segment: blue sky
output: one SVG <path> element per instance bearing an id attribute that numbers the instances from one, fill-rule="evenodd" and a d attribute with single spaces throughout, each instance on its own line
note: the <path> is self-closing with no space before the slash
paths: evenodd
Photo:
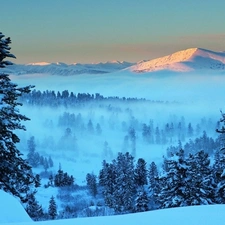
<path id="1" fill-rule="evenodd" d="M 225 15 L 224 11 L 225 7 L 225 0 L 188 0 L 186 1 L 178 0 L 92 0 L 8 0 L 6 1 L 1 1 L 0 11 L 1 31 L 12 39 L 11 52 L 15 54 L 17 58 L 16 63 L 26 63 L 43 61 L 52 62 L 61 62 L 72 63 L 76 62 L 87 63 L 103 61 L 120 60 L 135 62 L 145 59 L 150 59 L 169 54 L 179 50 L 194 47 L 199 47 L 219 51 L 225 51 Z"/>

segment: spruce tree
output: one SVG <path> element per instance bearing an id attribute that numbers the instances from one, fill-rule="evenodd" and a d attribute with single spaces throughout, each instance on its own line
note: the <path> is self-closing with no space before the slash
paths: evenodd
<path id="1" fill-rule="evenodd" d="M 143 158 L 139 158 L 137 162 L 137 163 L 134 173 L 135 171 L 135 181 L 136 185 L 141 186 L 147 185 L 147 174 L 146 163 L 144 159 Z"/>
<path id="2" fill-rule="evenodd" d="M 130 127 L 129 132 L 129 136 L 131 143 L 131 153 L 134 158 L 136 155 L 136 132 L 134 128 L 132 127 Z"/>
<path id="3" fill-rule="evenodd" d="M 157 166 L 155 163 L 156 162 L 152 162 L 149 167 L 148 175 L 149 185 L 149 191 L 150 195 L 149 200 L 151 204 L 151 205 L 153 208 L 157 208 L 156 205 L 156 201 L 155 197 L 160 191 L 159 183 L 158 180 L 159 176 Z"/>
<path id="4" fill-rule="evenodd" d="M 116 211 L 120 213 L 129 212 L 133 211 L 134 202 L 135 198 L 136 190 L 137 187 L 135 183 L 134 166 L 134 158 L 128 152 L 124 154 L 120 153 L 119 152 L 116 160 L 113 160 L 113 163 L 116 169 L 115 188 L 113 195 L 114 204 L 113 207 Z"/>
<path id="5" fill-rule="evenodd" d="M 25 126 L 20 123 L 29 119 L 27 117 L 19 113 L 18 105 L 19 106 L 23 105 L 17 101 L 22 94 L 30 92 L 31 86 L 19 88 L 17 84 L 12 83 L 9 77 L 9 75 L 5 74 L 0 71 L 0 189 L 10 192 L 14 195 L 18 197 L 23 201 L 27 201 L 25 197 L 28 192 L 30 188 L 30 185 L 34 184 L 35 179 L 32 173 L 30 165 L 22 158 L 22 154 L 17 148 L 16 144 L 21 141 L 15 132 L 17 130 L 25 130 Z M 4 36 L 0 31 L 0 69 L 7 65 L 11 65 L 12 63 L 4 59 L 8 57 L 15 58 L 15 56 L 10 53 L 10 49 L 9 45 L 11 42 L 10 38 L 4 38 Z"/>
<path id="6" fill-rule="evenodd" d="M 96 175 L 88 173 L 86 176 L 87 185 L 91 193 L 94 197 L 97 195 L 97 186 Z"/>
<path id="7" fill-rule="evenodd" d="M 147 194 L 145 190 L 140 190 L 137 195 L 136 199 L 135 200 L 135 206 L 134 208 L 135 212 L 144 212 L 149 210 L 148 203 L 149 205 L 149 200 Z"/>
<path id="8" fill-rule="evenodd" d="M 100 171 L 99 176 L 99 186 L 100 184 L 103 188 L 103 193 L 105 204 L 109 207 L 113 208 L 115 204 L 115 200 L 113 196 L 115 191 L 116 185 L 116 169 L 114 164 L 112 163 L 107 163 L 104 159 L 103 163 L 103 167 Z"/>
<path id="9" fill-rule="evenodd" d="M 28 150 L 27 159 L 29 163 L 33 168 L 37 167 L 40 163 L 40 156 L 38 152 L 36 152 L 36 150 L 35 139 L 33 135 L 27 142 Z"/>
<path id="10" fill-rule="evenodd" d="M 44 214 L 43 211 L 41 204 L 40 206 L 39 204 L 35 197 L 34 193 L 32 193 L 28 195 L 28 201 L 26 205 L 26 211 L 31 218 L 35 221 L 37 221 L 41 220 Z"/>
<path id="11" fill-rule="evenodd" d="M 57 206 L 55 200 L 56 199 L 52 196 L 50 199 L 49 203 L 48 214 L 51 220 L 52 220 L 56 219 L 57 215 Z"/>
<path id="12" fill-rule="evenodd" d="M 161 188 L 160 192 L 155 193 L 156 200 L 157 202 L 160 206 L 160 208 L 166 208 L 183 206 L 184 199 L 185 197 L 184 195 L 186 174 L 187 167 L 186 163 L 184 159 L 184 152 L 182 149 L 170 158 L 166 159 L 164 162 L 164 166 L 166 169 L 163 175 L 159 177 L 158 182 L 159 180 L 159 185 Z"/>
<path id="13" fill-rule="evenodd" d="M 202 205 L 211 204 L 215 203 L 215 184 L 213 176 L 211 167 L 210 166 L 210 160 L 208 154 L 203 151 L 199 151 L 193 155 L 190 155 L 185 159 L 187 163 L 187 167 L 185 183 L 184 201 L 183 205 Z"/>

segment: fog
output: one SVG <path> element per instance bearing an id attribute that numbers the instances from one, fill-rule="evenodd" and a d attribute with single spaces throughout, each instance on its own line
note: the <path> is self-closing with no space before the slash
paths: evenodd
<path id="1" fill-rule="evenodd" d="M 77 183 L 83 183 L 87 172 L 98 173 L 104 159 L 109 161 L 116 157 L 119 151 L 131 151 L 133 143 L 129 133 L 133 127 L 135 134 L 135 158 L 143 157 L 149 164 L 153 160 L 159 163 L 166 152 L 167 146 L 176 145 L 180 139 L 184 143 L 201 135 L 204 130 L 209 136 L 217 137 L 215 130 L 217 122 L 220 118 L 220 109 L 224 109 L 224 102 L 225 90 L 224 86 L 225 78 L 222 74 L 197 74 L 191 73 L 175 74 L 156 73 L 136 74 L 125 71 L 115 73 L 96 75 L 87 74 L 70 76 L 60 76 L 44 74 L 20 75 L 10 75 L 11 79 L 20 86 L 35 85 L 35 90 L 60 92 L 67 90 L 75 94 L 82 93 L 94 94 L 99 93 L 105 97 L 115 96 L 138 99 L 133 101 L 111 100 L 85 102 L 74 106 L 58 106 L 54 108 L 47 105 L 31 105 L 26 103 L 20 108 L 20 112 L 31 119 L 23 124 L 27 127 L 27 132 L 17 131 L 21 140 L 19 147 L 23 153 L 27 155 L 27 141 L 31 136 L 35 136 L 36 151 L 45 156 L 51 156 L 54 162 L 54 167 L 57 171 L 59 162 L 66 171 L 73 174 Z M 143 124 L 151 126 L 154 142 L 144 141 L 143 130 Z M 176 130 L 179 124 L 183 125 L 183 132 L 175 130 L 173 136 L 166 135 L 166 124 L 173 125 Z M 188 136 L 187 131 L 189 122 L 193 128 L 194 134 Z M 156 143 L 156 133 L 157 127 L 160 132 L 161 143 Z M 137 100 L 144 97 L 147 101 Z M 68 121 L 67 116 L 74 119 Z M 197 133 L 197 125 L 201 127 Z"/>

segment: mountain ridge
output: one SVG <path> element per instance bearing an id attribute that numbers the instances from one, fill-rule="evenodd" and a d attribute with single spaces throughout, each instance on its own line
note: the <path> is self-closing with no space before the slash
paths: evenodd
<path id="1" fill-rule="evenodd" d="M 219 70 L 225 70 L 225 53 L 223 52 L 217 52 L 201 48 L 190 48 L 188 49 L 179 51 L 172 54 L 151 60 L 145 62 L 139 63 L 135 65 L 130 67 L 129 69 L 133 72 L 141 73 L 142 72 L 150 72 L 164 70 L 168 70 L 178 72 L 188 72 L 196 70 L 208 69 Z"/>
<path id="2" fill-rule="evenodd" d="M 95 63 L 89 64 L 84 64 L 78 63 L 68 64 L 61 62 L 52 63 L 44 62 L 40 62 L 25 64 L 14 64 L 9 67 L 3 69 L 2 71 L 12 74 L 22 75 L 25 74 L 30 74 L 41 73 L 46 74 L 46 73 L 54 75 L 62 75 L 66 76 L 84 74 L 100 74 L 109 73 L 117 71 L 122 70 L 131 66 L 135 64 L 133 63 L 132 63 L 124 61 L 108 61 L 106 62 Z"/>
<path id="3" fill-rule="evenodd" d="M 217 52 L 201 48 L 191 48 L 179 51 L 178 51 L 169 55 L 150 60 L 143 60 L 136 63 L 132 63 L 124 61 L 111 61 L 95 63 L 84 64 L 78 63 L 68 64 L 61 62 L 52 63 L 44 62 L 40 62 L 25 64 L 15 64 L 9 67 L 3 69 L 2 71 L 7 73 L 20 75 L 27 74 L 32 74 L 39 73 L 44 74 L 61 75 L 66 76 L 84 74 L 102 74 L 115 72 L 120 71 L 129 71 L 135 73 L 156 72 L 160 71 L 175 72 L 189 72 L 202 70 L 217 71 L 225 71 L 225 52 Z"/>

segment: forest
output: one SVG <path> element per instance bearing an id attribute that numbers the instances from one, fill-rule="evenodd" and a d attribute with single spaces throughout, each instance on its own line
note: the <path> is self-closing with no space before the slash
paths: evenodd
<path id="1" fill-rule="evenodd" d="M 61 93 L 47 90 L 42 92 L 35 90 L 23 95 L 20 99 L 27 114 L 31 113 L 33 117 L 30 122 L 33 126 L 27 126 L 27 134 L 20 135 L 21 139 L 20 145 L 39 182 L 34 203 L 26 204 L 27 213 L 35 220 L 67 218 L 107 215 L 130 213 L 182 206 L 224 203 L 223 166 L 225 162 L 222 150 L 222 134 L 216 131 L 220 131 L 223 124 L 218 111 L 218 118 L 195 117 L 190 119 L 187 114 L 181 114 L 182 103 L 155 101 L 133 98 L 105 97 L 99 94 L 80 93 L 75 94 L 66 90 Z M 40 193 L 42 189 L 55 190 L 55 196 L 49 196 L 49 202 L 43 201 Z M 177 114 L 171 114 L 165 119 L 159 113 L 166 108 L 177 109 Z M 151 113 L 157 111 L 156 115 Z"/>

